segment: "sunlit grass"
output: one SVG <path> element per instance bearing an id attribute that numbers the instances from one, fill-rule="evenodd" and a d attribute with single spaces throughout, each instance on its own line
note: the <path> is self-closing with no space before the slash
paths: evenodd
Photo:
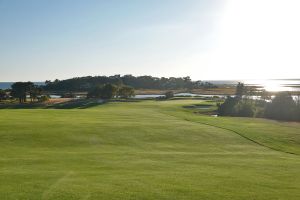
<path id="1" fill-rule="evenodd" d="M 72 109 L 0 110 L 0 194 L 1 200 L 30 199 L 147 199 L 210 199 L 214 200 L 223 199 L 275 199 L 296 200 L 300 198 L 300 158 L 299 131 L 300 125 L 296 123 L 282 123 L 270 120 L 241 118 L 217 118 L 194 113 L 194 109 L 184 109 L 184 105 L 207 104 L 212 103 L 196 100 L 175 100 L 171 101 L 148 101 L 125 103 L 110 103 L 87 109 Z M 246 138 L 226 128 L 244 134 Z"/>

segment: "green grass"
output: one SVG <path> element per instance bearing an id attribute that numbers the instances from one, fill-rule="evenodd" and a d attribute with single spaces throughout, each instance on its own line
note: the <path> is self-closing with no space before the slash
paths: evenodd
<path id="1" fill-rule="evenodd" d="M 39 199 L 151 199 L 223 199 L 238 200 L 242 199 L 257 200 L 269 199 L 300 200 L 300 124 L 274 121 L 262 119 L 215 117 L 202 115 L 198 108 L 183 108 L 189 105 L 213 103 L 196 100 L 174 100 L 166 101 L 117 102 L 82 109 L 0 109 L 0 199 L 7 200 L 26 199 L 30 200 Z"/>

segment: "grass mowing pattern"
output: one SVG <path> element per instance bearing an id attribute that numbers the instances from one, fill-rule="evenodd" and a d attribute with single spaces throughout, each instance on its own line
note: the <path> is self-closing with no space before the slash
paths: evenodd
<path id="1" fill-rule="evenodd" d="M 291 154 L 300 155 L 300 123 L 290 122 L 283 122 L 265 119 L 250 118 L 240 117 L 217 117 L 219 118 L 212 117 L 208 117 L 205 115 L 192 115 L 191 113 L 195 112 L 195 109 L 182 109 L 182 105 L 190 105 L 195 102 L 191 101 L 179 102 L 174 101 L 165 105 L 163 111 L 168 109 L 168 113 L 179 118 L 198 123 L 204 124 L 231 131 L 253 142 L 271 149 Z M 197 113 L 208 112 L 204 110 L 197 110 L 196 109 Z M 209 102 L 205 102 L 204 104 L 214 105 L 213 103 Z M 216 109 L 215 105 L 211 110 Z"/>
<path id="2" fill-rule="evenodd" d="M 299 137 L 300 124 L 294 123 L 285 123 L 268 120 L 243 118 L 217 118 L 194 114 L 192 110 L 183 108 L 183 106 L 203 102 L 199 101 L 178 100 L 157 102 L 147 101 L 136 103 L 111 103 L 87 109 L 70 109 L 0 110 L 0 199 L 148 199 L 288 199 L 300 199 L 300 156 L 272 150 L 252 142 L 231 131 L 218 128 L 213 126 L 219 126 L 237 131 L 254 140 L 269 147 L 298 154 L 300 152 Z"/>

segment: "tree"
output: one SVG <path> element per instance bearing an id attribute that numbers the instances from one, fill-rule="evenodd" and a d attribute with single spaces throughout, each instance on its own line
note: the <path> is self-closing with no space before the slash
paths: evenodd
<path id="1" fill-rule="evenodd" d="M 116 96 L 117 92 L 117 87 L 115 85 L 111 84 L 106 84 L 103 86 L 97 86 L 90 90 L 87 95 L 87 98 L 95 98 L 110 99 Z"/>
<path id="2" fill-rule="evenodd" d="M 118 96 L 122 98 L 129 98 L 134 96 L 134 89 L 132 87 L 126 86 L 122 86 L 118 89 L 117 96 Z"/>
<path id="3" fill-rule="evenodd" d="M 0 89 L 0 101 L 3 100 L 5 100 L 7 96 L 6 92 L 5 91 L 5 90 Z"/>
<path id="4" fill-rule="evenodd" d="M 40 94 L 41 96 L 42 91 L 41 87 L 34 85 L 30 87 L 29 90 L 30 90 L 29 93 L 31 101 L 32 102 L 37 99 Z"/>
<path id="5" fill-rule="evenodd" d="M 118 75 L 112 76 L 99 76 L 91 77 L 93 76 L 80 77 L 70 78 L 72 79 L 49 81 L 48 79 L 43 87 L 44 90 L 49 91 L 77 92 L 82 91 L 88 91 L 92 89 L 97 85 L 111 84 L 119 86 L 123 84 L 134 88 L 135 89 L 158 89 L 162 90 L 185 89 L 208 88 L 212 88 L 217 86 L 207 82 L 202 83 L 201 81 L 193 81 L 188 77 L 177 77 L 179 78 L 173 77 L 167 78 L 163 77 L 161 78 L 149 76 L 138 76 L 136 77 L 132 75 L 126 75 L 122 76 Z"/>
<path id="6" fill-rule="evenodd" d="M 295 120 L 297 117 L 297 105 L 296 103 L 290 94 L 291 93 L 285 92 L 282 92 L 278 93 L 272 101 L 272 102 L 267 104 L 265 111 L 265 116 L 269 118 L 281 120 Z"/>
<path id="7" fill-rule="evenodd" d="M 43 95 L 39 97 L 38 100 L 40 102 L 45 102 L 49 100 L 49 96 L 45 95 Z"/>
<path id="8" fill-rule="evenodd" d="M 167 91 L 165 94 L 165 98 L 168 99 L 175 97 L 174 96 L 174 92 L 172 91 Z"/>
<path id="9" fill-rule="evenodd" d="M 217 110 L 219 115 L 222 116 L 227 116 L 225 115 L 234 116 L 235 114 L 235 106 L 238 104 L 239 100 L 237 98 L 229 96 L 228 95 L 224 103 L 222 104 L 218 104 L 217 107 L 218 105 L 218 110 Z"/>
<path id="10" fill-rule="evenodd" d="M 235 105 L 234 109 L 234 113 L 236 116 L 247 117 L 253 117 L 255 113 L 256 108 L 255 107 L 255 106 L 252 101 L 248 101 L 247 99 L 242 99 L 244 100 L 239 101 L 237 105 Z"/>
<path id="11" fill-rule="evenodd" d="M 88 92 L 87 97 L 88 98 L 100 98 L 102 94 L 102 86 L 97 86 L 93 88 Z"/>
<path id="12" fill-rule="evenodd" d="M 18 99 L 20 103 L 22 103 L 26 102 L 26 96 L 28 92 L 29 94 L 30 89 L 35 85 L 31 82 L 17 82 L 13 84 L 12 83 L 11 89 L 12 87 L 11 96 L 13 96 L 13 97 Z"/>
<path id="13" fill-rule="evenodd" d="M 237 86 L 236 87 L 236 93 L 235 93 L 237 98 L 241 99 L 244 94 L 245 96 L 246 92 L 246 88 L 244 84 L 245 83 L 238 82 Z"/>
<path id="14" fill-rule="evenodd" d="M 272 99 L 271 98 L 271 96 L 269 92 L 264 89 L 262 91 L 261 89 L 260 95 L 261 99 L 265 101 L 268 100 Z"/>
<path id="15" fill-rule="evenodd" d="M 117 92 L 117 87 L 115 85 L 111 84 L 105 84 L 102 89 L 102 93 L 101 98 L 106 99 L 110 99 L 116 96 Z"/>
<path id="16" fill-rule="evenodd" d="M 300 92 L 298 92 L 296 96 L 297 111 L 297 119 L 300 120 Z"/>

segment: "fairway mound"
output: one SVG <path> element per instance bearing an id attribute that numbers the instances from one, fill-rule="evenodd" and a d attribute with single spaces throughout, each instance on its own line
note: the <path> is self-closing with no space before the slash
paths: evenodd
<path id="1" fill-rule="evenodd" d="M 107 102 L 102 100 L 100 101 L 96 99 L 73 99 L 69 101 L 65 101 L 63 102 L 57 103 L 47 106 L 47 108 L 60 109 L 76 109 L 74 108 L 83 109 L 90 108 L 96 106 L 106 103 Z"/>
<path id="2" fill-rule="evenodd" d="M 210 109 L 214 106 L 211 105 L 203 104 L 196 104 L 192 105 L 183 106 L 184 108 L 195 109 L 204 109 L 202 110 Z"/>

